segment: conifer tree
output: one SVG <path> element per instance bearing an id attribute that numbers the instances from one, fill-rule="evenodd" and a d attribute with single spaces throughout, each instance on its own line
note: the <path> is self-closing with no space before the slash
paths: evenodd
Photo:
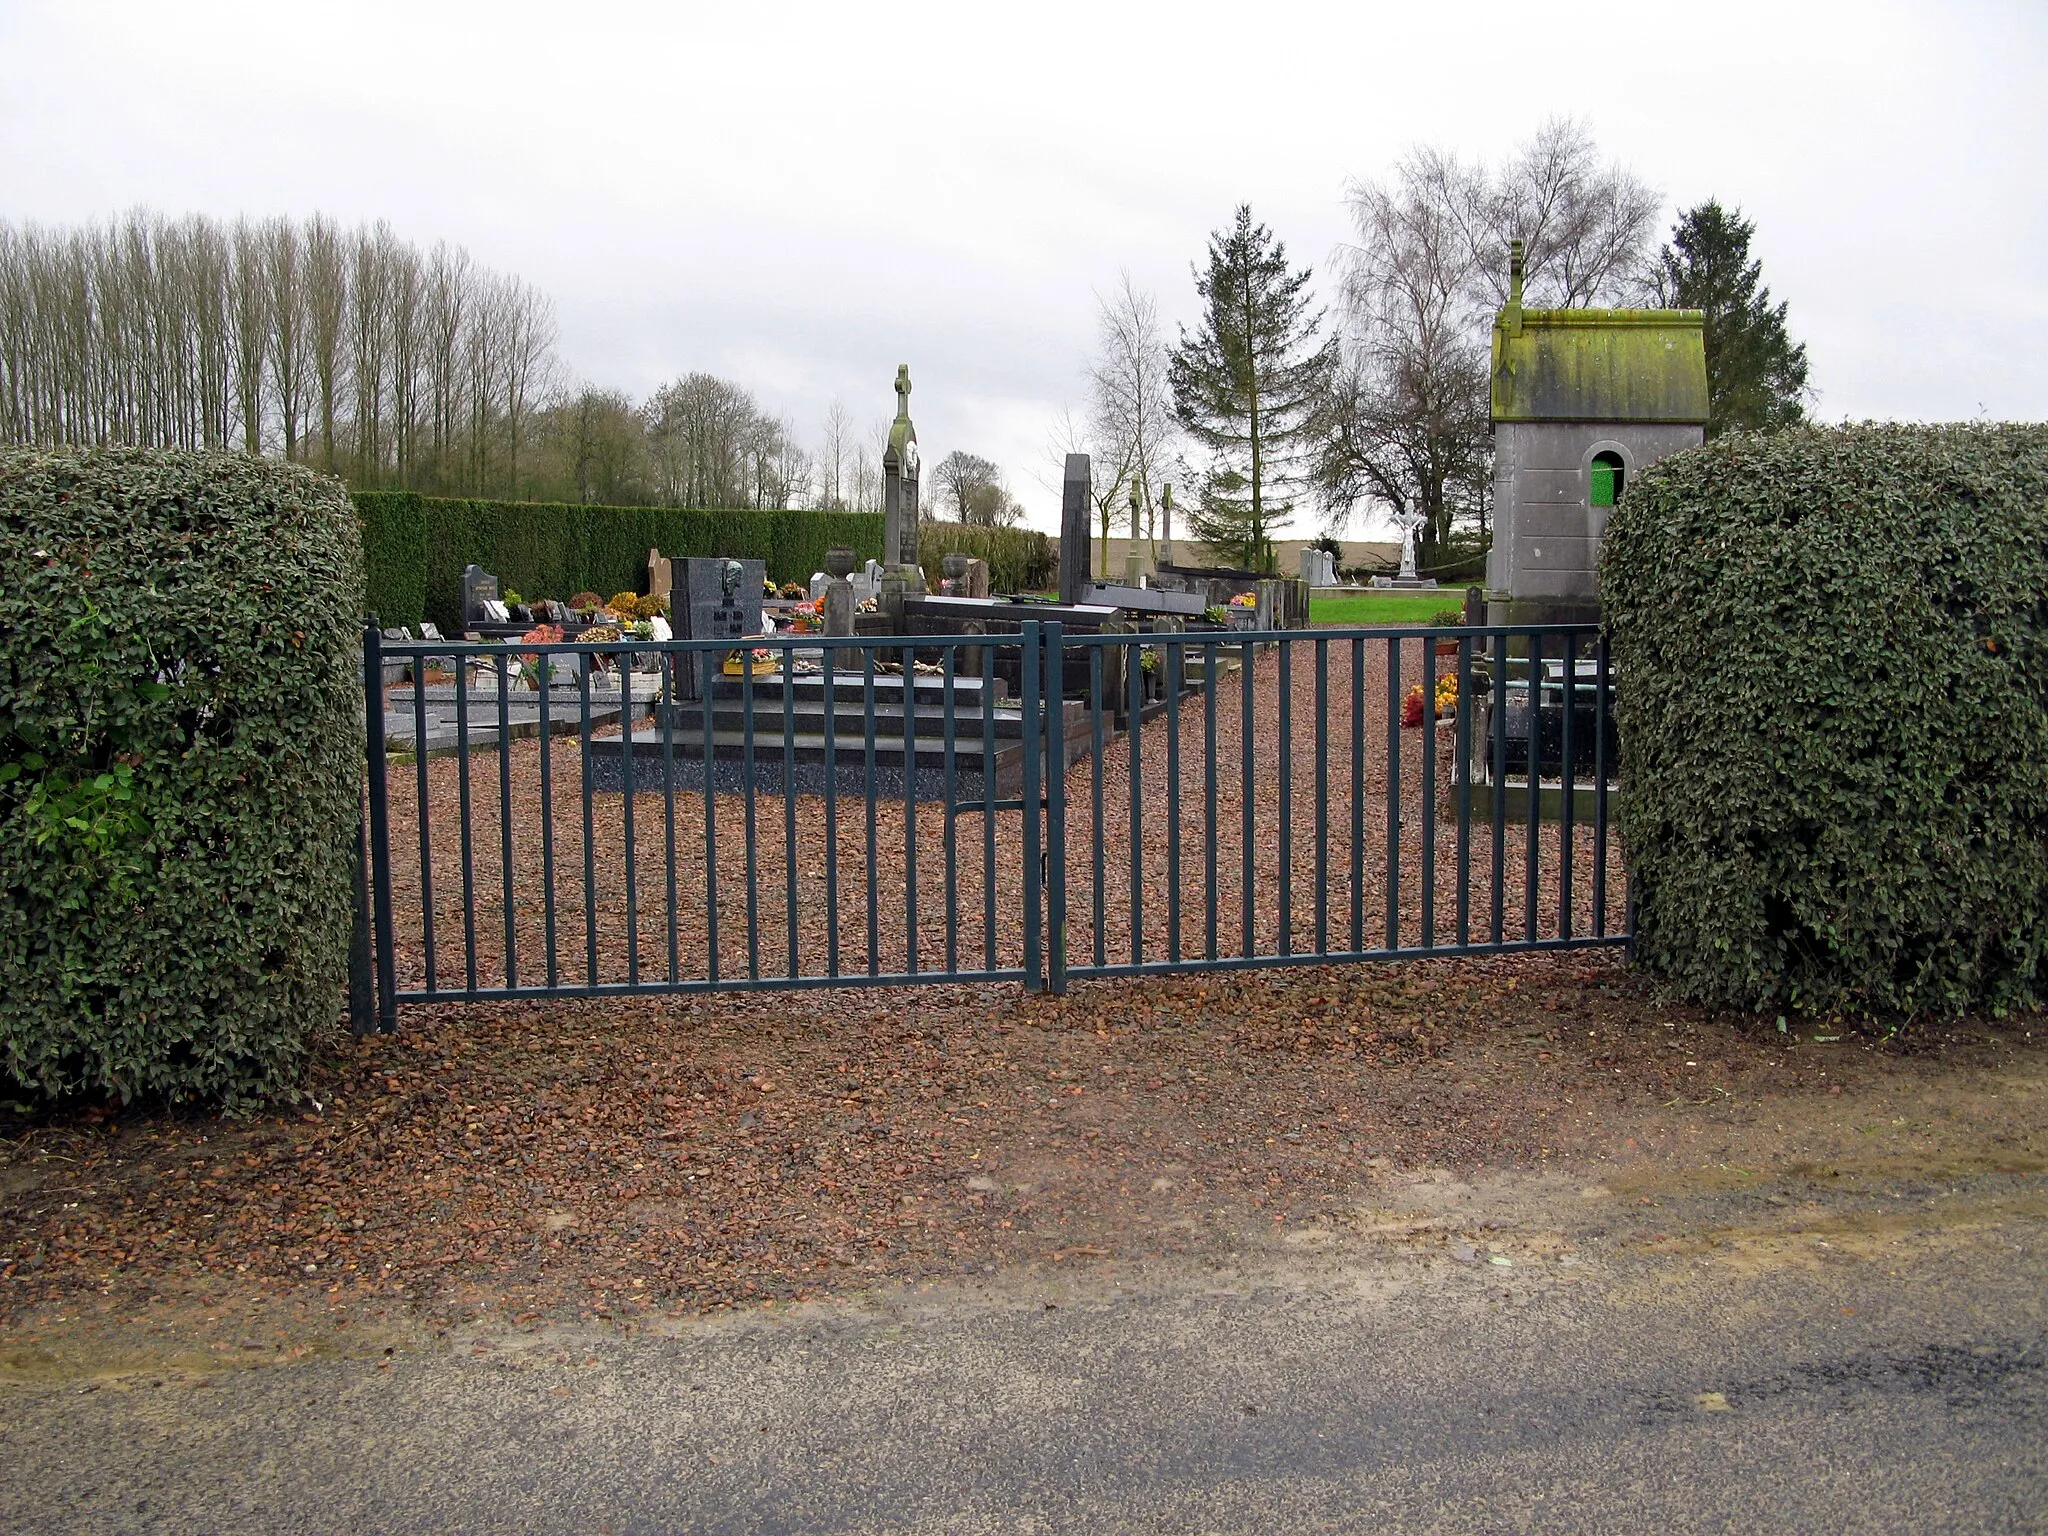
<path id="1" fill-rule="evenodd" d="M 1701 309 L 1705 313 L 1704 332 L 1710 415 L 1706 430 L 1709 437 L 1731 429 L 1779 430 L 1803 420 L 1808 371 L 1805 345 L 1793 342 L 1786 327 L 1787 304 L 1771 305 L 1769 290 L 1761 284 L 1761 264 L 1748 255 L 1755 224 L 1711 198 L 1682 214 L 1659 258 L 1654 284 L 1659 302 L 1668 307 Z"/>
<path id="2" fill-rule="evenodd" d="M 1319 339 L 1323 314 L 1311 308 L 1310 270 L 1290 271 L 1284 246 L 1265 225 L 1254 224 L 1248 205 L 1238 206 L 1233 225 L 1210 236 L 1207 269 L 1194 270 L 1203 313 L 1192 335 L 1184 326 L 1168 370 L 1176 417 L 1189 436 L 1212 455 L 1199 502 L 1189 513 L 1194 536 L 1252 569 L 1271 569 L 1273 561 L 1272 534 L 1291 515 L 1292 503 L 1285 498 L 1310 450 L 1338 359 L 1337 341 Z"/>

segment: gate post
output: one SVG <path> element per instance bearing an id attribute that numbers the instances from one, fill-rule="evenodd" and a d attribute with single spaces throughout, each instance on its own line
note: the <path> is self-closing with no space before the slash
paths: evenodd
<path id="1" fill-rule="evenodd" d="M 367 820 L 359 809 L 352 851 L 352 917 L 347 982 L 347 1010 L 351 1035 L 364 1036 L 377 1032 L 378 1024 L 373 969 L 373 947 L 370 926 L 368 888 Z"/>
<path id="2" fill-rule="evenodd" d="M 1063 625 L 1056 621 L 1044 625 L 1046 720 L 1046 818 L 1047 990 L 1056 996 L 1067 992 L 1067 937 L 1064 775 L 1066 754 L 1063 690 Z"/>
<path id="3" fill-rule="evenodd" d="M 373 616 L 364 630 L 363 672 L 369 805 L 370 879 L 377 999 L 377 1029 L 384 1033 L 396 1032 L 397 1017 L 391 883 L 387 775 L 383 689 L 382 636 Z M 424 753 L 426 743 L 421 739 L 414 748 Z"/>
<path id="4" fill-rule="evenodd" d="M 1039 675 L 1043 643 L 1040 622 L 1028 619 L 1021 624 L 1021 656 L 1022 778 L 1020 811 L 1024 891 L 1024 987 L 1027 992 L 1044 991 L 1043 940 L 1041 909 L 1043 882 L 1041 831 L 1042 803 L 1040 710 L 1043 692 Z"/>

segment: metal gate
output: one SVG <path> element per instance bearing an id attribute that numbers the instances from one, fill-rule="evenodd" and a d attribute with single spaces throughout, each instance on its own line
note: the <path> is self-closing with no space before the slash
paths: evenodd
<path id="1" fill-rule="evenodd" d="M 392 1029 L 400 1003 L 951 982 L 1009 982 L 1061 992 L 1077 977 L 1573 947 L 1626 937 L 1625 887 L 1608 822 L 1614 763 L 1610 663 L 1597 630 L 1566 627 L 1082 633 L 1027 621 L 1000 633 L 733 641 L 449 643 L 365 633 L 368 882 L 378 1026 Z"/>

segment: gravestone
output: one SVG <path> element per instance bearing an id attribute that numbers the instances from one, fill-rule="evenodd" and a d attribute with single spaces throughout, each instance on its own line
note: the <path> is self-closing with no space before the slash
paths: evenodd
<path id="1" fill-rule="evenodd" d="M 855 597 L 852 582 L 842 578 L 830 579 L 824 593 L 823 628 L 824 635 L 843 637 L 853 635 L 855 628 Z"/>
<path id="2" fill-rule="evenodd" d="M 1299 575 L 1311 588 L 1337 586 L 1335 560 L 1328 551 L 1310 546 L 1300 550 Z"/>
<path id="3" fill-rule="evenodd" d="M 826 571 L 823 575 L 823 629 L 826 636 L 851 636 L 854 632 L 857 603 L 855 582 L 851 579 L 855 555 L 853 549 L 843 546 L 833 546 L 825 552 Z"/>
<path id="4" fill-rule="evenodd" d="M 651 597 L 671 596 L 673 591 L 673 562 L 659 554 L 658 549 L 650 548 L 648 559 L 648 592 Z"/>
<path id="5" fill-rule="evenodd" d="M 1091 575 L 1090 538 L 1091 469 L 1089 455 L 1071 452 L 1065 459 L 1059 558 L 1059 597 L 1064 605 L 1080 604 Z"/>
<path id="6" fill-rule="evenodd" d="M 975 558 L 967 561 L 962 581 L 962 595 L 975 598 L 986 598 L 990 596 L 990 579 L 988 562 L 983 559 Z"/>
<path id="7" fill-rule="evenodd" d="M 690 640 L 740 641 L 763 633 L 762 614 L 765 566 L 764 560 L 690 557 L 684 559 L 683 600 L 675 606 L 678 639 Z M 687 653 L 678 671 L 678 694 L 685 698 L 698 698 L 703 663 L 700 652 Z M 722 664 L 722 656 L 714 661 L 714 671 Z"/>
<path id="8" fill-rule="evenodd" d="M 465 630 L 473 629 L 479 623 L 495 622 L 484 604 L 497 601 L 500 596 L 498 579 L 472 562 L 465 568 L 462 578 L 462 625 Z"/>

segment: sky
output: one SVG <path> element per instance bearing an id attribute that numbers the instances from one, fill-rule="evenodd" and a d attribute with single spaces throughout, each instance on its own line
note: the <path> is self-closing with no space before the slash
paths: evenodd
<path id="1" fill-rule="evenodd" d="M 691 370 L 735 379 L 812 441 L 835 398 L 863 428 L 892 415 L 895 366 L 908 363 L 925 462 L 959 447 L 997 461 L 1037 527 L 1057 525 L 1053 421 L 1083 404 L 1098 301 L 1127 269 L 1172 326 L 1194 320 L 1192 264 L 1242 201 L 1321 277 L 1348 236 L 1346 182 L 1380 177 L 1420 142 L 1498 160 L 1551 115 L 1572 115 L 1675 211 L 1714 195 L 1756 220 L 1755 254 L 1809 354 L 1820 419 L 2048 419 L 2048 4 L 1819 3 L 1415 5 L 1037 0 L 1033 5 L 517 3 L 0 0 L 0 218 L 66 224 L 125 210 L 380 219 L 422 246 L 444 238 L 553 297 L 567 373 L 638 395 Z"/>

